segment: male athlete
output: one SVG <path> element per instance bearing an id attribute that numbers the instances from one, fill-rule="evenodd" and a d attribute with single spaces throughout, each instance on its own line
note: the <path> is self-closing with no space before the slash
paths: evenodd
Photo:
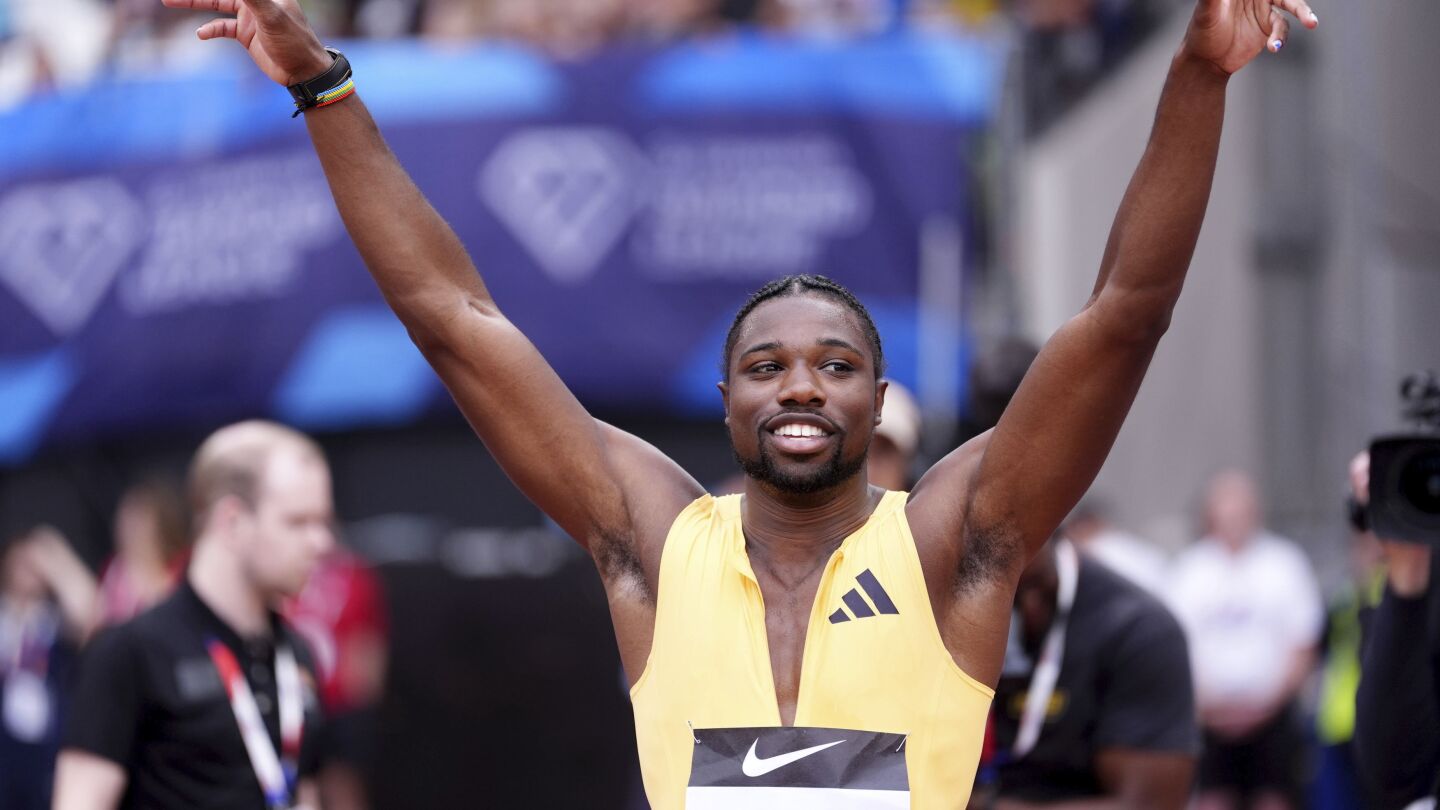
<path id="1" fill-rule="evenodd" d="M 942 458 L 908 494 L 872 488 L 861 471 L 885 398 L 881 342 L 865 309 L 840 287 L 814 276 L 781 280 L 762 289 L 740 310 L 726 343 L 720 392 L 735 453 L 748 475 L 744 494 L 717 499 L 648 443 L 593 419 L 493 300 L 464 249 L 390 153 L 351 82 L 342 57 L 323 48 L 293 0 L 163 0 L 169 6 L 233 14 L 202 25 L 200 39 L 236 38 L 268 77 L 288 87 L 297 99 L 345 224 L 380 288 L 491 453 L 521 490 L 591 553 L 605 585 L 621 656 L 631 682 L 641 763 L 649 801 L 660 810 L 725 806 L 962 808 L 968 800 L 992 690 L 1001 668 L 1014 590 L 1022 569 L 1091 483 L 1110 448 L 1178 298 L 1206 207 L 1220 138 L 1228 77 L 1266 49 L 1279 52 L 1288 33 L 1285 12 L 1313 28 L 1318 22 L 1304 0 L 1202 0 L 1173 62 L 1148 147 L 1120 209 L 1092 298 L 1045 346 L 997 427 Z"/>

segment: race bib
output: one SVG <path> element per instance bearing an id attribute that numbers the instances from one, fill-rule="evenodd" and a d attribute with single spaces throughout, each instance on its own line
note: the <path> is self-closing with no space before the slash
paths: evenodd
<path id="1" fill-rule="evenodd" d="M 690 781 L 686 793 L 686 810 L 894 810 L 910 807 L 908 776 L 904 752 L 905 734 L 799 727 L 696 729 Z"/>

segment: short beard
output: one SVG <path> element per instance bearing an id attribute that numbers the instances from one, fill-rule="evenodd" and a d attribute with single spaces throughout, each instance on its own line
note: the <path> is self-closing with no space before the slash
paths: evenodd
<path id="1" fill-rule="evenodd" d="M 865 467 L 868 451 L 849 461 L 842 460 L 843 438 L 842 433 L 838 438 L 835 449 L 828 460 L 817 469 L 802 475 L 797 475 L 784 472 L 777 467 L 773 453 L 768 448 L 762 436 L 758 444 L 758 458 L 746 459 L 739 454 L 732 437 L 732 455 L 747 476 L 784 494 L 793 495 L 807 495 L 825 491 L 834 488 L 855 476 Z"/>

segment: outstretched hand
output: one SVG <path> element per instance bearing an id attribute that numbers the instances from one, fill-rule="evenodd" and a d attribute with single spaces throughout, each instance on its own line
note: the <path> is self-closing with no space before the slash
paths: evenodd
<path id="1" fill-rule="evenodd" d="M 258 67 L 271 79 L 286 86 L 309 80 L 325 72 L 331 66 L 332 58 L 324 49 L 295 0 L 162 0 L 164 5 L 171 8 L 215 12 L 227 16 L 206 22 L 196 32 L 201 40 L 232 39 L 238 41 L 248 52 Z"/>
<path id="2" fill-rule="evenodd" d="M 1251 61 L 1264 49 L 1278 54 L 1288 38 L 1289 22 L 1286 12 L 1307 28 L 1314 29 L 1318 24 L 1318 17 L 1304 0 L 1200 0 L 1185 38 L 1184 49 L 1189 55 L 1212 64 L 1226 74 L 1233 74 Z"/>

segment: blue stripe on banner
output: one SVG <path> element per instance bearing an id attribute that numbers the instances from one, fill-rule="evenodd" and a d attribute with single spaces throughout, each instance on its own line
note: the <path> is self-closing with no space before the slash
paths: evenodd
<path id="1" fill-rule="evenodd" d="M 403 325 L 384 307 L 369 307 L 333 312 L 314 328 L 277 388 L 274 403 L 275 414 L 289 423 L 305 428 L 335 430 L 367 424 L 396 424 L 410 421 L 421 415 L 437 393 L 440 386 L 425 359 L 412 343 Z"/>
<path id="2" fill-rule="evenodd" d="M 65 350 L 55 350 L 43 354 L 24 358 L 0 360 L 0 433 L 0 462 L 13 463 L 26 460 L 39 444 L 56 409 L 77 379 L 75 365 Z"/>
<path id="3" fill-rule="evenodd" d="M 70 172 L 155 160 L 169 162 L 242 148 L 284 136 L 304 137 L 304 123 L 291 119 L 293 101 L 285 90 L 260 74 L 243 54 L 220 43 L 211 57 L 186 72 L 101 78 L 84 89 L 47 93 L 0 114 L 0 179 L 60 169 Z M 480 116 L 510 117 L 539 115 L 557 109 L 564 97 L 564 86 L 554 67 L 541 56 L 516 46 L 487 45 L 444 51 L 418 42 L 341 44 L 355 69 L 357 86 L 379 122 L 412 122 Z"/>
<path id="4" fill-rule="evenodd" d="M 978 123 L 991 119 L 997 106 L 1004 60 L 1000 46 L 993 42 L 950 36 L 911 33 L 851 42 L 809 41 L 755 34 L 704 47 L 675 49 L 657 61 L 641 86 L 641 102 L 666 111 L 735 109 L 789 113 L 831 111 L 919 117 Z"/>
<path id="5" fill-rule="evenodd" d="M 948 35 L 903 32 L 856 42 L 822 42 L 753 34 L 659 51 L 637 81 L 635 103 L 651 112 L 858 113 L 977 123 L 990 119 L 996 109 L 1004 60 L 1002 46 L 992 41 Z M 150 160 L 171 161 L 245 147 L 282 137 L 303 137 L 304 126 L 289 117 L 294 105 L 285 90 L 261 75 L 238 49 L 218 45 L 193 67 L 99 79 L 83 89 L 46 93 L 0 114 L 0 179 L 59 170 L 71 172 Z M 450 48 L 410 40 L 379 43 L 340 43 L 355 69 L 357 88 L 381 123 L 415 123 L 471 117 L 535 117 L 558 112 L 569 98 L 563 67 L 520 45 L 489 43 Z"/>

